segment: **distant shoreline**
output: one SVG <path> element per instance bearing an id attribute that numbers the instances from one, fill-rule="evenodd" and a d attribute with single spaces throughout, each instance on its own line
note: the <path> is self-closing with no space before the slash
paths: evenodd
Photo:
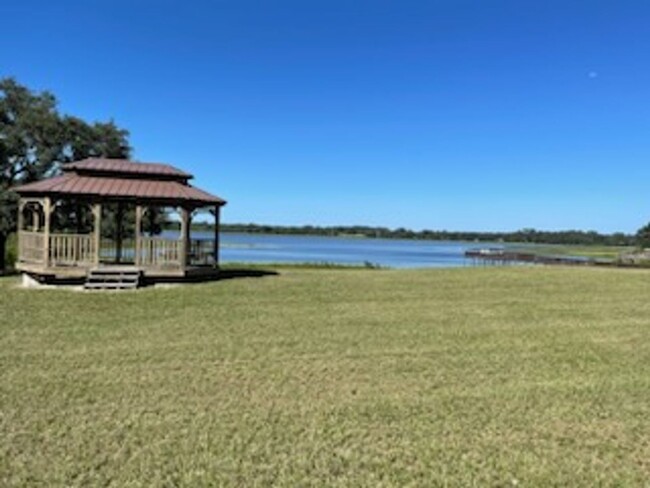
<path id="1" fill-rule="evenodd" d="M 513 232 L 486 232 L 431 230 L 416 231 L 404 228 L 391 229 L 383 227 L 361 226 L 284 226 L 253 224 L 221 224 L 220 231 L 227 233 L 236 233 L 284 235 L 325 236 L 331 237 L 360 238 L 410 239 L 415 240 L 481 242 L 497 242 L 521 244 L 548 244 L 589 246 L 593 245 L 602 246 L 630 247 L 637 245 L 636 236 L 622 233 L 604 234 L 593 231 L 567 230 L 561 231 L 542 231 L 534 229 L 524 229 Z M 198 223 L 191 225 L 194 231 L 214 232 L 214 225 L 205 223 Z M 172 224 L 169 229 L 178 228 Z"/>

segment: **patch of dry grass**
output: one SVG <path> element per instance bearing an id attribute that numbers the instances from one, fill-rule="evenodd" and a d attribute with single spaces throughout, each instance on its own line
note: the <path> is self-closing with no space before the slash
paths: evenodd
<path id="1" fill-rule="evenodd" d="M 271 486 L 472 486 L 550 486 L 641 485 L 650 478 L 650 273 L 643 271 L 519 267 L 415 271 L 282 269 L 278 276 L 112 294 L 16 289 L 16 278 L 0 279 L 0 484 L 7 486 L 42 485 L 91 486 Z"/>

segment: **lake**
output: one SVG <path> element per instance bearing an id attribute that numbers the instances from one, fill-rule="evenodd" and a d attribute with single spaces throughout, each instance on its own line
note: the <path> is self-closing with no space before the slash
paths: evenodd
<path id="1" fill-rule="evenodd" d="M 361 265 L 367 263 L 394 268 L 449 267 L 469 266 L 474 262 L 465 258 L 464 254 L 466 250 L 479 247 L 504 247 L 499 244 L 447 241 L 423 241 L 399 239 L 377 239 L 345 237 L 297 236 L 235 233 L 221 233 L 221 262 L 264 263 L 332 263 L 350 265 Z M 212 234 L 195 232 L 193 238 L 211 238 Z"/>

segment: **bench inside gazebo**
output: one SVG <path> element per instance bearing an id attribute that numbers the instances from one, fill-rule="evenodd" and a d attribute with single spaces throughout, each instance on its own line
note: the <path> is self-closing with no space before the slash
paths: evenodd
<path id="1" fill-rule="evenodd" d="M 63 165 L 62 174 L 15 188 L 19 196 L 18 229 L 18 269 L 41 281 L 61 279 L 84 278 L 95 272 L 134 271 L 146 278 L 187 277 L 217 273 L 219 261 L 219 230 L 220 208 L 227 202 L 189 184 L 192 175 L 166 164 L 133 162 L 126 160 L 92 158 Z M 192 239 L 191 228 L 193 214 L 205 209 L 214 216 L 214 234 L 208 238 Z M 177 213 L 181 231 L 173 232 L 168 230 L 160 234 L 152 222 L 165 211 Z"/>

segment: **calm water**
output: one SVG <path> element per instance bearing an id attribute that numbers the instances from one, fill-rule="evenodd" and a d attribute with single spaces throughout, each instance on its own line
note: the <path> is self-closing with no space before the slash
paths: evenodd
<path id="1" fill-rule="evenodd" d="M 255 234 L 223 233 L 221 237 L 221 249 L 220 254 L 222 262 L 254 262 L 258 263 L 285 262 L 291 263 L 304 262 L 316 263 L 359 264 L 366 262 L 394 268 L 445 267 L 454 267 L 471 265 L 473 261 L 465 259 L 464 253 L 467 249 L 481 247 L 502 247 L 498 244 L 443 241 L 423 241 L 388 239 L 375 239 L 332 237 L 271 235 Z M 211 238 L 211 234 L 193 233 L 194 238 Z"/>

